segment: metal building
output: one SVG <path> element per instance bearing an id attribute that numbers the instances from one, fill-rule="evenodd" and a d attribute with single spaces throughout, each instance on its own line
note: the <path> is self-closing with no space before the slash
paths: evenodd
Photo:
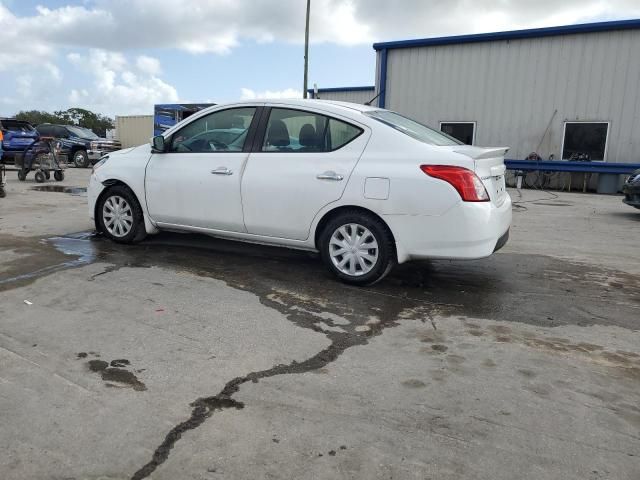
<path id="1" fill-rule="evenodd" d="M 310 98 L 315 98 L 329 100 L 342 101 L 361 104 L 364 104 L 373 100 L 375 105 L 375 86 L 357 86 L 354 87 L 319 88 L 317 91 L 313 89 L 309 89 Z"/>
<path id="2" fill-rule="evenodd" d="M 154 119 L 153 115 L 131 115 L 129 116 L 116 116 L 115 123 L 115 138 L 119 140 L 123 148 L 127 148 L 149 143 L 150 139 L 153 135 L 153 129 Z"/>
<path id="3" fill-rule="evenodd" d="M 373 45 L 377 53 L 376 86 L 379 106 L 400 112 L 471 143 L 487 146 L 511 146 L 508 158 L 521 159 L 536 151 L 542 158 L 603 160 L 611 162 L 640 162 L 640 19 L 525 30 L 377 43 Z"/>

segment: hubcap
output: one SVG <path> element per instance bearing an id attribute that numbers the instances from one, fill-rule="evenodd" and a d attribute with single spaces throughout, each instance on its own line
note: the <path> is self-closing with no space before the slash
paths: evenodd
<path id="1" fill-rule="evenodd" d="M 125 199 L 119 196 L 110 196 L 105 202 L 103 208 L 103 222 L 105 227 L 109 233 L 116 237 L 125 237 L 131 230 L 133 223 L 132 211 L 131 207 Z"/>
<path id="2" fill-rule="evenodd" d="M 82 166 L 84 163 L 84 156 L 82 153 L 78 152 L 77 152 L 74 157 L 74 163 L 78 166 Z"/>
<path id="3" fill-rule="evenodd" d="M 371 271 L 377 262 L 379 251 L 377 242 L 373 234 L 364 226 L 357 224 L 347 224 L 336 229 L 331 237 L 329 244 L 329 251 L 330 257 L 335 267 L 341 272 L 347 275 L 354 276 L 361 276 Z"/>

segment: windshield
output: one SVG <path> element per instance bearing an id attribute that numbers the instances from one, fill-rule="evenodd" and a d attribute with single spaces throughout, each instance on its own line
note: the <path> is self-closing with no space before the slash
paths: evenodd
<path id="1" fill-rule="evenodd" d="M 364 114 L 381 122 L 417 140 L 430 145 L 443 146 L 463 145 L 463 143 L 452 137 L 442 132 L 430 128 L 422 124 L 394 112 L 385 110 L 373 110 L 375 111 L 364 112 Z"/>
<path id="2" fill-rule="evenodd" d="M 101 137 L 98 137 L 95 133 L 88 129 L 82 128 L 81 127 L 67 126 L 67 129 L 73 134 L 78 137 L 92 140 L 93 139 L 98 139 Z"/>

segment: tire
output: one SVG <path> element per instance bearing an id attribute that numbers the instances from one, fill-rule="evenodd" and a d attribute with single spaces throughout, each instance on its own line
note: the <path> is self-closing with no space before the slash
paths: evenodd
<path id="1" fill-rule="evenodd" d="M 357 210 L 347 211 L 339 213 L 328 221 L 319 237 L 319 247 L 322 259 L 326 267 L 343 282 L 355 285 L 371 285 L 383 279 L 396 264 L 395 242 L 389 229 L 380 219 L 371 214 Z M 358 248 L 359 243 L 372 246 L 368 249 Z M 338 253 L 343 250 L 347 250 L 345 254 Z"/>
<path id="2" fill-rule="evenodd" d="M 19 181 L 25 181 L 26 179 L 26 174 L 23 170 L 19 170 L 18 173 L 18 177 Z"/>
<path id="3" fill-rule="evenodd" d="M 5 192 L 4 187 L 0 187 L 0 198 L 5 198 L 6 196 L 6 190 Z"/>
<path id="4" fill-rule="evenodd" d="M 51 173 L 48 171 L 44 171 L 44 175 L 45 173 L 46 180 L 50 180 L 51 177 Z"/>
<path id="5" fill-rule="evenodd" d="M 97 229 L 110 239 L 116 242 L 127 244 L 137 243 L 143 240 L 146 236 L 143 213 L 139 203 L 132 191 L 127 187 L 121 185 L 117 185 L 107 189 L 101 196 L 97 204 L 96 213 L 96 225 Z"/>
<path id="6" fill-rule="evenodd" d="M 43 171 L 37 171 L 35 174 L 35 181 L 38 183 L 43 183 L 46 181 L 46 177 Z"/>
<path id="7" fill-rule="evenodd" d="M 63 181 L 65 177 L 64 172 L 60 170 L 58 170 L 54 172 L 54 179 L 57 181 Z"/>
<path id="8" fill-rule="evenodd" d="M 87 152 L 84 150 L 76 150 L 72 156 L 72 160 L 74 164 L 77 168 L 88 168 L 90 161 Z"/>

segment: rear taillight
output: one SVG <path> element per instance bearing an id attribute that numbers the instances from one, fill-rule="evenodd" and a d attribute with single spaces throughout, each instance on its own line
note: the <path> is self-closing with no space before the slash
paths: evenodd
<path id="1" fill-rule="evenodd" d="M 446 181 L 454 187 L 460 195 L 463 201 L 472 202 L 484 202 L 489 201 L 489 195 L 484 185 L 478 176 L 472 171 L 466 168 L 446 165 L 421 165 L 420 168 L 424 173 L 434 178 Z"/>

